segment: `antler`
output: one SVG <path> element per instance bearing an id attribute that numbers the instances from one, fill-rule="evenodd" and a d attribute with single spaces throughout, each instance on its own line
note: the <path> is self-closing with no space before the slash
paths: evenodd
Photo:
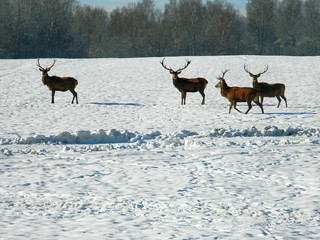
<path id="1" fill-rule="evenodd" d="M 182 71 L 182 70 L 186 69 L 191 62 L 191 60 L 186 60 L 187 62 L 184 67 L 178 69 L 177 72 Z"/>
<path id="2" fill-rule="evenodd" d="M 167 67 L 164 63 L 164 59 L 165 59 L 164 57 L 162 61 L 160 61 L 161 64 L 166 70 L 173 71 L 172 69 Z"/>
<path id="3" fill-rule="evenodd" d="M 180 68 L 179 69 L 175 71 L 171 68 L 167 67 L 164 63 L 164 59 L 165 59 L 164 57 L 163 60 L 160 62 L 163 67 L 168 70 L 174 72 L 180 72 L 188 67 L 188 66 L 191 62 L 191 60 L 186 60 L 187 62 L 184 67 Z"/>
<path id="4" fill-rule="evenodd" d="M 217 78 L 218 80 L 223 79 L 224 79 L 225 74 L 231 69 L 228 69 L 222 72 L 224 74 L 220 77 L 219 75 Z"/>
<path id="5" fill-rule="evenodd" d="M 36 65 L 42 70 L 43 70 L 45 69 L 41 66 L 39 61 L 41 60 L 39 59 L 38 58 L 37 63 Z"/>
<path id="6" fill-rule="evenodd" d="M 252 74 L 247 68 L 247 66 L 248 65 L 244 64 L 244 69 L 247 73 Z"/>
<path id="7" fill-rule="evenodd" d="M 268 70 L 268 65 L 267 65 L 264 71 L 263 71 L 259 73 L 260 75 L 266 73 Z"/>
<path id="8" fill-rule="evenodd" d="M 41 60 L 39 59 L 38 58 L 36 66 L 37 65 L 41 70 L 45 70 L 45 68 L 44 68 L 41 66 L 39 61 Z M 50 70 L 55 64 L 56 60 L 54 60 L 53 64 L 49 67 L 48 66 L 47 70 Z"/>
<path id="9" fill-rule="evenodd" d="M 231 69 L 226 69 L 228 70 L 223 71 L 223 76 L 222 77 L 224 77 L 224 75 Z"/>
<path id="10" fill-rule="evenodd" d="M 262 74 L 266 73 L 268 70 L 268 65 L 267 65 L 264 71 L 261 72 L 257 74 L 256 75 L 260 76 Z M 244 66 L 244 70 L 251 75 L 255 75 L 254 74 L 253 74 L 247 69 L 247 65 L 245 63 Z"/>
<path id="11" fill-rule="evenodd" d="M 49 67 L 46 69 L 50 70 L 55 64 L 56 60 L 54 60 L 53 64 Z"/>

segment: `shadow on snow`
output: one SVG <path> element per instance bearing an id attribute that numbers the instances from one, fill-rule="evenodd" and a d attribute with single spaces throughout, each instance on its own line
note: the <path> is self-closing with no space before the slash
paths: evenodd
<path id="1" fill-rule="evenodd" d="M 313 115 L 318 114 L 320 113 L 308 112 L 295 112 L 297 113 L 291 112 L 282 112 L 284 113 L 278 112 L 266 112 L 263 114 L 268 115 Z"/>
<path id="2" fill-rule="evenodd" d="M 90 104 L 98 105 L 109 106 L 142 106 L 141 104 L 131 103 L 102 103 L 94 102 L 90 102 Z"/>

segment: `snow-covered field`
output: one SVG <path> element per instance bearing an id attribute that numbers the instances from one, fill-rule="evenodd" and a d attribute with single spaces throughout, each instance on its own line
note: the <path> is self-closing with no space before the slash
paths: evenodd
<path id="1" fill-rule="evenodd" d="M 73 95 L 69 92 L 56 92 L 55 104 L 51 104 L 51 92 L 41 83 L 41 73 L 36 66 L 36 60 L 0 60 L 0 239 L 320 239 L 320 96 L 320 57 L 227 56 L 223 57 L 189 57 L 191 64 L 180 76 L 187 77 L 205 77 L 209 82 L 206 91 L 206 105 L 201 105 L 201 94 L 189 92 L 186 105 L 180 105 L 180 93 L 173 86 L 169 72 L 160 65 L 161 58 L 119 59 L 60 59 L 48 74 L 75 77 L 79 82 L 78 88 L 79 104 L 70 104 Z M 265 115 L 255 104 L 247 116 L 234 110 L 228 115 L 229 103 L 214 86 L 223 70 L 230 69 L 225 78 L 230 86 L 251 86 L 251 77 L 242 69 L 245 62 L 253 73 L 261 71 L 268 65 L 270 69 L 259 80 L 273 83 L 280 82 L 286 84 L 286 96 L 288 100 L 288 109 L 282 101 L 280 108 L 276 108 L 277 102 L 276 98 L 264 98 Z M 165 58 L 165 63 L 175 69 L 184 66 L 186 57 Z M 52 59 L 42 59 L 40 64 L 49 66 Z M 246 111 L 247 105 L 242 103 L 239 108 Z"/>

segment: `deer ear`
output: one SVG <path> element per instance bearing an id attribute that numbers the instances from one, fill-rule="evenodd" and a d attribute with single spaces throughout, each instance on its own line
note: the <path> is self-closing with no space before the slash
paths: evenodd
<path id="1" fill-rule="evenodd" d="M 261 76 L 261 73 L 260 73 L 255 76 L 259 77 Z"/>
<path id="2" fill-rule="evenodd" d="M 171 75 L 172 74 L 175 73 L 171 70 L 169 71 Z"/>
<path id="3" fill-rule="evenodd" d="M 177 74 L 181 74 L 182 71 L 177 71 Z"/>

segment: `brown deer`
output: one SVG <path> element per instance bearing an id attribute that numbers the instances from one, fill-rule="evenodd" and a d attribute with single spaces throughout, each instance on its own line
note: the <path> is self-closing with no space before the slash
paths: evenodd
<path id="1" fill-rule="evenodd" d="M 281 102 L 281 98 L 283 98 L 287 108 L 287 100 L 284 94 L 285 94 L 285 85 L 280 83 L 272 84 L 267 83 L 263 82 L 258 82 L 258 79 L 260 76 L 268 71 L 268 66 L 266 66 L 265 70 L 257 74 L 252 73 L 248 70 L 246 65 L 244 65 L 244 69 L 252 78 L 252 80 L 253 88 L 257 90 L 259 93 L 261 100 L 261 104 L 263 104 L 263 101 L 264 97 L 276 97 L 278 100 L 278 104 L 277 108 L 279 108 Z"/>
<path id="2" fill-rule="evenodd" d="M 259 101 L 259 97 L 258 93 L 255 89 L 246 87 L 229 87 L 226 82 L 224 78 L 225 74 L 230 70 L 224 70 L 222 76 L 218 76 L 217 78 L 220 82 L 214 87 L 222 89 L 221 90 L 221 95 L 229 100 L 230 103 L 229 112 L 230 115 L 232 107 L 239 112 L 241 112 L 241 111 L 237 109 L 236 104 L 237 106 L 237 102 L 247 102 L 248 108 L 246 112 L 244 113 L 246 114 L 251 110 L 252 106 L 252 101 L 256 103 L 261 109 L 263 114 L 264 112 L 263 107 L 261 103 Z"/>
<path id="3" fill-rule="evenodd" d="M 69 90 L 73 95 L 72 103 L 73 105 L 75 98 L 78 105 L 78 99 L 77 92 L 73 89 L 78 85 L 78 81 L 75 79 L 71 77 L 67 77 L 49 76 L 48 73 L 55 64 L 55 59 L 53 63 L 50 67 L 44 68 L 40 65 L 39 58 L 36 65 L 40 68 L 39 69 L 42 73 L 42 80 L 43 84 L 48 86 L 49 90 L 51 90 L 52 94 L 52 99 L 51 103 L 54 103 L 54 96 L 56 91 L 62 91 L 64 92 Z"/>
<path id="4" fill-rule="evenodd" d="M 186 98 L 187 92 L 198 92 L 202 95 L 203 99 L 201 104 L 205 104 L 205 95 L 204 91 L 208 83 L 206 79 L 198 77 L 199 78 L 181 78 L 177 75 L 181 74 L 182 70 L 186 69 L 191 62 L 192 61 L 188 60 L 184 67 L 180 68 L 179 69 L 175 71 L 171 68 L 167 67 L 164 63 L 164 59 L 159 63 L 167 70 L 169 70 L 170 74 L 172 74 L 173 85 L 181 92 L 181 104 L 184 105 L 186 104 Z"/>

